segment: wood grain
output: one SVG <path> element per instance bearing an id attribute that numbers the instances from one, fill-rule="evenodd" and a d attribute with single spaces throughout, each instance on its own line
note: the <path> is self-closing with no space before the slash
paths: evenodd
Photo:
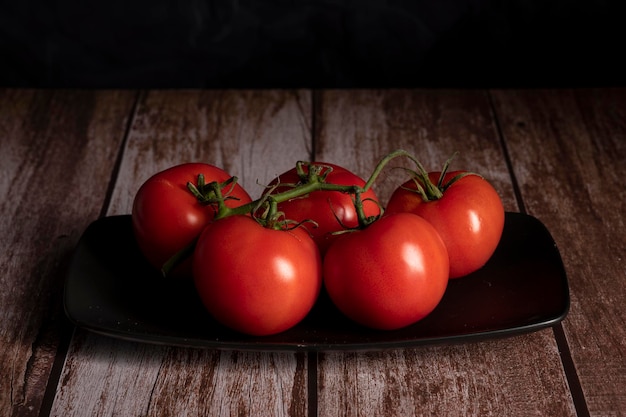
<path id="1" fill-rule="evenodd" d="M 528 212 L 538 217 L 548 226 L 560 249 L 570 283 L 572 303 L 570 314 L 563 324 L 574 362 L 591 415 L 626 415 L 626 310 L 623 305 L 626 298 L 626 227 L 624 221 L 626 210 L 626 195 L 624 185 L 626 153 L 626 90 L 622 89 L 588 90 L 496 91 L 493 96 L 522 196 Z"/>
<path id="2" fill-rule="evenodd" d="M 341 354 L 329 353 L 322 355 L 320 362 L 319 385 L 319 401 L 320 415 L 331 416 L 383 415 L 388 416 L 500 416 L 504 415 L 545 416 L 576 416 L 558 365 L 558 353 L 550 329 L 535 334 L 473 344 L 446 346 L 438 346 L 377 352 Z"/>
<path id="3" fill-rule="evenodd" d="M 0 89 L 0 287 L 0 416 L 47 416 L 70 416 L 99 415 L 305 416 L 538 415 L 567 416 L 578 415 L 608 416 L 626 415 L 626 269 L 626 240 L 624 179 L 626 154 L 626 89 L 493 91 L 399 90 L 151 91 L 45 91 Z M 496 186 L 508 211 L 527 211 L 546 224 L 561 251 L 571 288 L 572 308 L 563 325 L 565 340 L 550 329 L 519 336 L 474 343 L 369 352 L 326 352 L 309 358 L 304 353 L 263 353 L 190 349 L 126 342 L 75 329 L 66 355 L 66 325 L 62 311 L 63 274 L 71 251 L 87 225 L 101 215 L 129 214 L 135 191 L 152 173 L 178 163 L 200 160 L 225 167 L 256 197 L 267 182 L 302 158 L 341 164 L 365 178 L 383 155 L 399 147 L 414 153 L 429 170 L 439 169 L 448 156 L 460 152 L 451 166 L 480 172 Z M 405 175 L 402 170 L 389 168 L 374 186 L 384 203 Z M 397 160 L 392 166 L 411 166 L 407 160 Z M 54 369 L 65 361 L 59 376 Z"/>
<path id="4" fill-rule="evenodd" d="M 373 353 L 329 353 L 321 356 L 318 374 L 320 415 L 375 415 L 396 416 L 429 415 L 463 416 L 470 415 L 574 415 L 574 408 L 561 365 L 555 340 L 550 329 L 539 332 L 502 340 L 457 346 L 440 346 Z M 380 157 L 394 149 L 402 148 L 416 155 L 427 169 L 436 170 L 456 151 L 461 152 L 452 166 L 479 172 L 490 180 L 500 193 L 507 210 L 518 210 L 512 184 L 492 114 L 488 95 L 483 92 L 419 91 L 325 91 L 316 98 L 316 159 L 341 164 L 366 177 Z M 375 188 L 384 201 L 406 175 L 400 170 L 394 170 Z"/>
<path id="5" fill-rule="evenodd" d="M 204 351 L 129 343 L 78 332 L 72 343 L 52 411 L 55 416 L 109 415 L 192 415 L 215 416 L 250 415 L 265 416 L 306 415 L 307 399 L 307 363 L 305 354 L 287 353 L 240 353 L 232 351 Z M 203 91 L 155 91 L 142 97 L 130 133 L 108 214 L 130 213 L 133 195 L 142 182 L 158 170 L 187 161 L 202 161 L 219 165 L 240 178 L 240 182 L 253 194 L 260 194 L 263 184 L 290 167 L 299 159 L 309 159 L 311 155 L 311 93 L 300 91 Z"/>
<path id="6" fill-rule="evenodd" d="M 98 217 L 102 207 L 135 96 L 134 92 L 46 91 L 0 90 L 0 271 L 0 411 L 0 416 L 21 415 L 39 415 L 51 368 L 59 344 L 62 317 L 61 294 L 64 264 L 85 227 Z"/>

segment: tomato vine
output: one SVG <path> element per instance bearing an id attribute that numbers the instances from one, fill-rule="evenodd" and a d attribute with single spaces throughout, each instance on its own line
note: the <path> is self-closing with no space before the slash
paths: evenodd
<path id="1" fill-rule="evenodd" d="M 462 172 L 444 182 L 450 164 L 456 153 L 446 161 L 437 182 L 431 180 L 427 171 L 416 157 L 404 150 L 398 149 L 384 156 L 376 165 L 363 186 L 353 184 L 344 185 L 325 182 L 332 170 L 332 166 L 321 163 L 298 161 L 295 166 L 299 179 L 298 183 L 276 184 L 289 189 L 274 194 L 269 192 L 257 199 L 234 207 L 226 205 L 226 201 L 234 198 L 231 193 L 239 179 L 234 176 L 222 182 L 215 181 L 206 183 L 203 175 L 199 173 L 196 183 L 188 182 L 186 187 L 197 199 L 200 204 L 213 206 L 215 212 L 214 221 L 234 215 L 249 215 L 264 227 L 280 230 L 287 230 L 312 221 L 296 221 L 286 218 L 278 209 L 279 204 L 293 199 L 302 198 L 316 191 L 334 191 L 351 195 L 359 224 L 356 229 L 363 229 L 382 217 L 384 210 L 381 204 L 379 215 L 367 216 L 364 212 L 362 195 L 371 188 L 387 165 L 393 160 L 399 158 L 407 158 L 415 165 L 415 169 L 405 168 L 411 175 L 412 187 L 402 186 L 405 190 L 418 194 L 424 202 L 434 201 L 442 198 L 444 192 L 453 184 L 468 175 L 480 175 L 470 172 Z M 166 276 L 172 268 L 192 253 L 196 239 L 189 246 L 177 253 L 163 265 L 162 272 Z"/>

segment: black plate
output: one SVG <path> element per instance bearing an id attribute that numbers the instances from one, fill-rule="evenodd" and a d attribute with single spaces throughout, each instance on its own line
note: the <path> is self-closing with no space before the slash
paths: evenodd
<path id="1" fill-rule="evenodd" d="M 295 327 L 278 335 L 262 337 L 251 337 L 234 332 L 217 323 L 204 309 L 190 282 L 166 280 L 144 260 L 136 245 L 132 232 L 130 215 L 101 218 L 90 225 L 79 241 L 68 271 L 65 290 L 65 311 L 70 320 L 77 325 L 98 333 L 130 340 L 171 345 L 227 349 L 268 350 L 353 350 L 393 348 L 427 344 L 462 342 L 535 331 L 556 324 L 565 317 L 569 308 L 569 289 L 561 258 L 554 241 L 545 226 L 534 217 L 518 213 L 506 213 L 505 228 L 500 244 L 489 262 L 480 270 L 463 278 L 451 280 L 442 301 L 430 315 L 416 324 L 394 331 L 375 331 L 358 325 L 343 317 L 323 293 L 308 317 Z"/>

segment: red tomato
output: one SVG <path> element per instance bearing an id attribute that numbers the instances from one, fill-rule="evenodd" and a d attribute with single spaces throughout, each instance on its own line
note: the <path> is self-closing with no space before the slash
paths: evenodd
<path id="1" fill-rule="evenodd" d="M 298 222 L 306 220 L 312 220 L 317 223 L 317 227 L 310 225 L 304 225 L 310 233 L 323 255 L 332 242 L 337 236 L 331 234 L 348 228 L 354 228 L 358 226 L 358 219 L 351 195 L 337 191 L 316 191 L 306 196 L 295 198 L 279 204 L 278 210 L 284 213 L 286 218 Z M 361 187 L 365 185 L 365 181 L 345 168 L 330 163 L 315 162 L 314 165 L 330 167 L 332 171 L 326 177 L 326 183 L 341 185 L 355 185 Z M 380 209 L 377 203 L 378 199 L 374 191 L 370 189 L 361 195 L 365 215 L 369 217 L 379 215 Z M 276 177 L 269 186 L 279 183 L 286 184 L 294 184 L 300 181 L 296 167 Z M 275 194 L 290 189 L 280 186 L 271 193 Z M 309 169 L 304 166 L 306 174 Z"/>
<path id="2" fill-rule="evenodd" d="M 487 180 L 477 175 L 471 174 L 463 177 L 444 190 L 441 198 L 426 202 L 415 192 L 416 184 L 411 179 L 394 191 L 387 206 L 386 213 L 407 212 L 414 213 L 428 220 L 439 233 L 447 247 L 450 259 L 450 278 L 456 278 L 464 276 L 479 269 L 490 259 L 500 240 L 504 224 L 504 209 L 499 195 Z M 442 183 L 444 185 L 462 171 L 447 172 Z M 440 172 L 432 172 L 428 174 L 432 184 L 437 184 Z"/>
<path id="3" fill-rule="evenodd" d="M 187 188 L 187 182 L 197 183 L 199 173 L 203 174 L 206 182 L 223 182 L 232 177 L 220 168 L 205 163 L 186 163 L 162 171 L 149 178 L 140 188 L 135 197 L 132 210 L 132 222 L 134 234 L 141 251 L 152 265 L 159 269 L 173 256 L 193 242 L 200 234 L 203 228 L 212 221 L 215 215 L 215 208 L 200 204 L 197 199 Z M 225 201 L 228 206 L 233 207 L 250 202 L 251 198 L 241 186 L 236 183 L 229 195 L 236 198 Z M 190 261 L 174 270 L 176 276 L 191 275 Z"/>
<path id="4" fill-rule="evenodd" d="M 449 262 L 445 245 L 433 227 L 423 219 L 410 213 L 399 213 L 381 218 L 364 229 L 341 235 L 329 248 L 324 259 L 323 267 L 324 285 L 331 299 L 340 311 L 356 322 L 375 329 L 392 330 L 412 324 L 427 316 L 441 301 L 448 283 Z"/>
<path id="5" fill-rule="evenodd" d="M 321 287 L 321 261 L 318 249 L 306 231 L 300 228 L 289 230 L 276 230 L 263 227 L 250 217 L 234 215 L 215 221 L 204 230 L 197 243 L 193 258 L 193 276 L 198 293 L 207 310 L 221 323 L 240 332 L 258 336 L 274 334 L 287 330 L 302 320 L 314 305 Z"/>

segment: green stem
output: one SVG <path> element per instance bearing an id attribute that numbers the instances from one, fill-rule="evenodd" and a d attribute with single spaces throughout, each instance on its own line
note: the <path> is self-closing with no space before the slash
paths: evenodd
<path id="1" fill-rule="evenodd" d="M 418 160 L 412 155 L 406 151 L 400 149 L 390 153 L 380 160 L 374 169 L 364 186 L 331 184 L 323 182 L 328 174 L 322 169 L 317 169 L 316 166 L 310 166 L 306 174 L 302 166 L 305 162 L 299 161 L 296 166 L 297 172 L 304 183 L 280 193 L 270 195 L 272 200 L 277 204 L 296 198 L 301 197 L 315 191 L 336 191 L 354 195 L 364 193 L 370 189 L 388 163 L 394 159 L 400 157 L 406 157 L 416 164 L 419 171 L 423 172 L 427 179 L 426 172 Z M 262 200 L 269 197 L 264 197 L 246 204 L 233 208 L 227 207 L 220 198 L 222 192 L 215 189 L 214 191 L 218 200 L 223 204 L 219 205 L 215 220 L 232 215 L 243 215 L 248 214 L 256 210 L 263 202 Z M 356 198 L 355 201 L 360 224 L 366 224 L 367 220 L 363 212 L 363 206 L 360 198 Z M 428 180 L 426 183 L 427 194 L 440 197 L 442 192 Z"/>
<path id="2" fill-rule="evenodd" d="M 197 241 L 197 237 L 189 244 L 166 261 L 161 268 L 161 272 L 163 277 L 167 277 L 174 267 L 178 265 L 188 257 L 192 255 Z"/>
<path id="3" fill-rule="evenodd" d="M 268 197 L 265 197 L 237 207 L 231 208 L 224 205 L 223 209 L 219 208 L 215 220 L 232 215 L 243 215 L 248 214 L 258 208 L 263 199 L 267 198 L 271 199 L 271 202 L 277 204 L 309 194 L 315 191 L 337 191 L 347 193 L 354 193 L 361 188 L 354 185 L 341 185 L 324 183 L 319 181 L 314 181 L 309 183 L 303 184 L 280 193 L 274 194 Z"/>
<path id="4" fill-rule="evenodd" d="M 370 223 L 368 218 L 366 216 L 364 211 L 363 204 L 361 197 L 361 190 L 357 190 L 354 194 L 354 204 L 359 226 L 361 228 L 365 227 Z"/>
<path id="5" fill-rule="evenodd" d="M 387 155 L 379 161 L 366 183 L 363 187 L 363 191 L 367 191 L 371 187 L 387 164 L 392 160 L 399 157 L 407 157 L 413 161 L 419 164 L 415 158 L 410 154 L 406 151 L 402 150 L 396 150 Z"/>

